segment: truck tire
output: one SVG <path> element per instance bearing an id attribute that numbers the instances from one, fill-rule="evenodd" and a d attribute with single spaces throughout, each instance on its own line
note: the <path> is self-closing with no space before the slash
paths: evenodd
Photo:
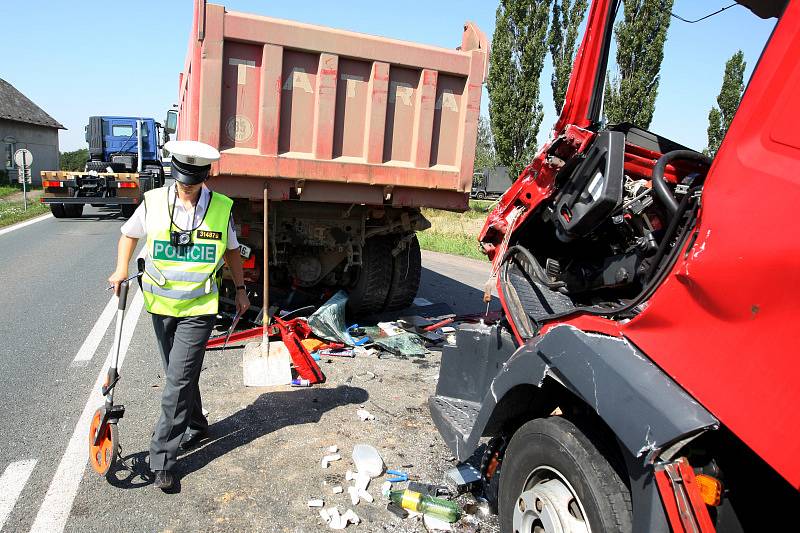
<path id="1" fill-rule="evenodd" d="M 392 250 L 391 241 L 384 236 L 369 238 L 363 247 L 362 256 L 362 262 L 356 283 L 350 288 L 347 309 L 348 313 L 355 316 L 364 316 L 382 311 L 386 301 L 392 276 Z"/>
<path id="2" fill-rule="evenodd" d="M 80 218 L 82 215 L 84 207 L 84 204 L 65 204 L 64 207 L 67 217 L 72 218 Z"/>
<path id="3" fill-rule="evenodd" d="M 401 251 L 393 258 L 392 275 L 386 302 L 385 309 L 394 311 L 404 309 L 410 306 L 416 296 L 419 285 L 421 273 L 421 256 L 419 242 L 415 233 Z"/>
<path id="4" fill-rule="evenodd" d="M 596 532 L 632 532 L 632 519 L 630 491 L 606 457 L 585 433 L 563 417 L 554 416 L 548 418 L 529 421 L 514 434 L 505 453 L 499 483 L 499 505 L 501 532 L 530 531 L 542 523 L 541 516 L 561 524 L 564 530 L 570 530 L 570 522 L 578 521 L 588 526 L 586 530 Z"/>
<path id="5" fill-rule="evenodd" d="M 124 218 L 130 218 L 134 213 L 138 205 L 134 204 L 121 204 L 121 213 Z"/>
<path id="6" fill-rule="evenodd" d="M 66 213 L 64 204 L 57 203 L 49 204 L 52 215 L 56 218 L 66 218 Z"/>
<path id="7" fill-rule="evenodd" d="M 476 198 L 479 200 L 484 200 L 486 197 L 486 193 L 482 191 L 480 191 L 476 194 Z"/>

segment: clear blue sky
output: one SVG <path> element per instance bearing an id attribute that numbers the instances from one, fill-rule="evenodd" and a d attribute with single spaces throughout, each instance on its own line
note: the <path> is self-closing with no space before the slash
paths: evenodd
<path id="1" fill-rule="evenodd" d="M 3 60 L 0 64 L 0 78 L 7 80 L 69 129 L 59 134 L 62 152 L 84 147 L 84 126 L 89 115 L 127 115 L 150 116 L 160 120 L 177 97 L 177 76 L 183 65 L 192 15 L 192 0 L 142 0 L 127 3 L 104 0 L 59 1 L 0 2 L 0 20 L 4 21 L 0 39 Z M 707 114 L 719 90 L 725 61 L 738 49 L 744 50 L 748 78 L 774 25 L 774 19 L 762 21 L 743 7 L 737 6 L 705 21 L 690 25 L 673 19 L 669 31 L 655 116 L 650 129 L 698 150 L 706 145 Z M 398 2 L 307 0 L 294 1 L 218 0 L 229 9 L 301 21 L 452 48 L 459 45 L 463 21 L 474 20 L 490 37 L 494 29 L 496 0 L 406 0 Z M 674 12 L 690 20 L 729 4 L 729 0 L 675 0 Z M 548 60 L 542 78 L 542 100 L 546 114 L 538 140 L 543 141 L 556 116 L 549 87 L 551 67 Z M 484 92 L 482 111 L 487 114 L 488 95 Z"/>

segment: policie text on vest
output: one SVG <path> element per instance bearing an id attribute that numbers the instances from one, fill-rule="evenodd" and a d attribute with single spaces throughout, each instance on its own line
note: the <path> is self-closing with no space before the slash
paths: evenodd
<path id="1" fill-rule="evenodd" d="M 216 249 L 216 245 L 212 244 L 195 243 L 189 246 L 173 247 L 169 241 L 155 240 L 153 248 L 153 258 L 157 260 L 166 260 L 188 262 L 211 263 L 215 263 Z"/>

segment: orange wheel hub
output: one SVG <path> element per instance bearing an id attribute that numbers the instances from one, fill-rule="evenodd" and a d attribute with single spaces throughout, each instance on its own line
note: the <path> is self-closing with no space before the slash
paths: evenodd
<path id="1" fill-rule="evenodd" d="M 116 427 L 108 423 L 102 424 L 103 418 L 103 409 L 98 409 L 95 413 L 90 424 L 89 439 L 89 458 L 93 469 L 100 475 L 104 475 L 108 472 L 116 457 L 117 449 Z M 95 445 L 95 436 L 99 429 L 99 438 Z"/>

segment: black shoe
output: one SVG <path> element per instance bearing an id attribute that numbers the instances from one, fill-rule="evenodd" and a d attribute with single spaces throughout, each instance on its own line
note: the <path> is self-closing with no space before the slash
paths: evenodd
<path id="1" fill-rule="evenodd" d="M 186 451 L 194 447 L 207 438 L 208 434 L 208 430 L 200 430 L 198 431 L 192 431 L 185 433 L 183 438 L 179 447 L 181 451 Z"/>
<path id="2" fill-rule="evenodd" d="M 171 489 L 173 486 L 175 481 L 174 476 L 170 471 L 166 470 L 156 470 L 155 473 L 154 486 L 164 491 Z"/>

